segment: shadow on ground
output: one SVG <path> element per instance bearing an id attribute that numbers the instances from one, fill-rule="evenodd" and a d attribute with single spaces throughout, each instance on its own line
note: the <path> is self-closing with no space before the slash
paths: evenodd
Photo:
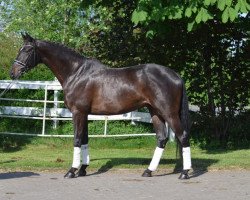
<path id="1" fill-rule="evenodd" d="M 146 165 L 150 163 L 151 159 L 137 158 L 102 158 L 98 159 L 93 159 L 92 161 L 104 160 L 108 160 L 107 161 L 104 165 L 100 167 L 98 171 L 87 175 L 95 175 L 107 172 L 108 171 L 115 167 L 122 165 L 130 164 L 135 165 L 142 165 L 140 166 Z M 202 175 L 208 171 L 209 166 L 210 166 L 218 162 L 218 160 L 214 159 L 203 159 L 195 158 L 193 159 L 192 160 L 193 166 L 193 170 L 190 174 L 190 178 L 194 178 Z M 167 175 L 180 173 L 182 169 L 182 163 L 180 160 L 172 159 L 162 159 L 160 163 L 160 165 L 174 164 L 175 166 L 172 172 L 169 173 L 159 174 L 155 176 L 165 176 Z"/>
<path id="2" fill-rule="evenodd" d="M 27 177 L 40 176 L 40 174 L 32 172 L 8 172 L 6 173 L 0 173 L 0 180 L 12 179 L 21 178 Z"/>

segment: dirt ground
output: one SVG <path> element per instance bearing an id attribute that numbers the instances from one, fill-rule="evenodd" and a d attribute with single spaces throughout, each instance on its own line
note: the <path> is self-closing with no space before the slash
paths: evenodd
<path id="1" fill-rule="evenodd" d="M 14 199 L 23 200 L 77 200 L 81 200 L 133 200 L 146 199 L 163 200 L 167 199 L 172 200 L 204 200 L 208 199 L 221 200 L 250 200 L 250 171 L 241 170 L 233 171 L 196 172 L 192 174 L 190 179 L 184 181 L 178 179 L 179 174 L 167 173 L 160 171 L 156 172 L 153 177 L 147 178 L 141 176 L 141 172 L 128 170 L 113 170 L 103 173 L 91 172 L 85 177 L 81 177 L 68 180 L 63 178 L 63 173 L 29 172 L 0 172 L 0 200 Z"/>

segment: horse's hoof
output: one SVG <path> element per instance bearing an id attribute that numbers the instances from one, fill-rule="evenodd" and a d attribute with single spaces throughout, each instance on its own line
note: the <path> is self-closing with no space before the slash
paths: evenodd
<path id="1" fill-rule="evenodd" d="M 180 174 L 179 179 L 182 180 L 186 180 L 190 178 L 188 174 L 188 171 L 184 171 Z"/>
<path id="2" fill-rule="evenodd" d="M 70 172 L 66 172 L 68 173 L 63 177 L 69 179 L 71 178 L 75 178 L 76 177 L 74 172 L 68 171 Z"/>
<path id="3" fill-rule="evenodd" d="M 152 171 L 148 169 L 146 169 L 142 175 L 142 177 L 152 177 Z"/>
<path id="4" fill-rule="evenodd" d="M 77 173 L 77 177 L 87 176 L 85 175 L 87 174 L 86 170 L 81 170 Z"/>
<path id="5" fill-rule="evenodd" d="M 88 165 L 82 165 L 80 169 L 77 174 L 77 177 L 86 176 L 87 172 L 86 171 L 86 167 L 87 169 Z"/>

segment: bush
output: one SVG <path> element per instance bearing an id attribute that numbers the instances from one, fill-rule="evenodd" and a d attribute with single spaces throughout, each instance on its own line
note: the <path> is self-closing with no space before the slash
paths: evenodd
<path id="1" fill-rule="evenodd" d="M 217 137 L 216 133 L 213 132 L 213 127 L 210 127 L 209 125 L 207 116 L 202 115 L 199 113 L 192 113 L 192 118 L 191 139 L 193 143 L 205 149 L 211 148 L 215 149 L 216 148 L 249 148 L 250 146 L 250 136 L 249 132 L 250 126 L 249 122 L 250 116 L 250 110 L 246 111 L 239 113 L 239 114 L 232 117 L 229 122 L 230 124 L 230 128 L 226 134 L 229 136 L 226 141 L 220 141 Z M 221 122 L 219 118 L 219 116 L 216 122 L 218 126 Z"/>

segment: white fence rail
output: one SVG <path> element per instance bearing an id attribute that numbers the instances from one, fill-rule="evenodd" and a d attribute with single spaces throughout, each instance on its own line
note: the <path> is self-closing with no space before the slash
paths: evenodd
<path id="1" fill-rule="evenodd" d="M 42 100 L 27 99 L 7 98 L 1 97 L 0 101 L 9 101 L 18 102 L 16 101 L 25 102 L 30 102 L 43 103 L 43 107 L 32 107 L 6 106 L 0 106 L 0 117 L 7 118 L 37 119 L 42 120 L 42 129 L 40 134 L 15 133 L 11 132 L 4 132 L 4 134 L 27 135 L 37 136 L 58 137 L 73 137 L 73 133 L 69 135 L 58 135 L 46 134 L 45 129 L 47 120 L 54 120 L 54 127 L 57 127 L 57 120 L 72 120 L 72 114 L 68 109 L 64 108 L 60 108 L 59 105 L 63 103 L 63 101 L 58 101 L 58 91 L 62 90 L 62 88 L 58 81 L 17 81 L 12 85 L 11 90 L 16 89 L 25 89 L 36 90 L 40 89 L 44 90 L 44 99 Z M 129 113 L 118 115 L 101 116 L 97 115 L 89 115 L 88 120 L 104 120 L 104 128 L 103 135 L 94 135 L 90 134 L 90 137 L 107 137 L 136 136 L 155 135 L 154 133 L 132 134 L 126 134 L 108 135 L 108 121 L 115 120 L 127 120 L 142 122 L 151 123 L 151 118 L 149 113 L 138 112 L 134 111 Z M 0 89 L 4 89 L 8 87 L 12 80 L 0 80 Z M 48 100 L 48 91 L 54 91 L 54 97 L 53 101 Z M 195 106 L 190 106 L 191 110 L 196 111 L 199 109 Z M 55 106 L 52 108 L 48 108 L 47 104 L 51 103 Z"/>

